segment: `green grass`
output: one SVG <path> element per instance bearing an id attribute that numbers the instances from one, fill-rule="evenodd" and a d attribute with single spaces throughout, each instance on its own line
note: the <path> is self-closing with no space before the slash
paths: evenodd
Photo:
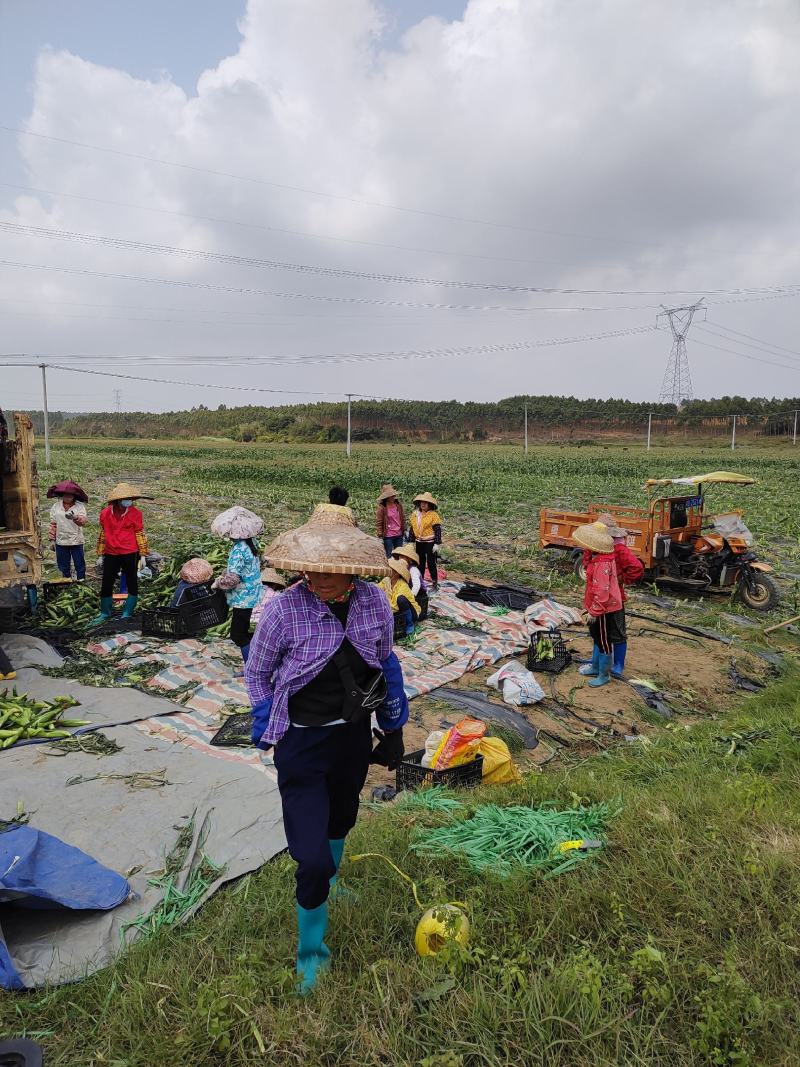
<path id="1" fill-rule="evenodd" d="M 347 848 L 386 853 L 418 881 L 423 900 L 466 900 L 473 926 L 470 950 L 440 961 L 417 959 L 411 944 L 418 913 L 408 887 L 382 864 L 369 860 L 343 869 L 358 899 L 332 904 L 333 971 L 312 1000 L 300 1000 L 291 992 L 293 863 L 283 857 L 216 896 L 186 928 L 167 930 L 130 950 L 116 965 L 75 986 L 2 998 L 0 1032 L 41 1035 L 52 1067 L 69 1064 L 166 1067 L 173 1064 L 471 1065 L 792 1064 L 797 1062 L 800 932 L 800 706 L 795 675 L 748 703 L 746 713 L 668 733 L 648 747 L 635 744 L 557 771 L 528 776 L 519 787 L 483 791 L 469 801 L 585 803 L 622 800 L 623 813 L 611 823 L 608 850 L 551 882 L 520 874 L 506 879 L 477 874 L 450 858 L 421 859 L 408 850 L 415 828 L 438 824 L 447 814 L 369 809 Z M 731 733 L 760 735 L 729 756 Z"/>
<path id="2" fill-rule="evenodd" d="M 465 900 L 469 907 L 473 935 L 468 952 L 435 961 L 417 959 L 412 946 L 418 911 L 407 885 L 377 861 L 345 867 L 345 879 L 359 896 L 332 905 L 333 972 L 311 1001 L 293 995 L 293 863 L 283 856 L 218 895 L 185 927 L 166 929 L 132 948 L 113 966 L 75 985 L 0 998 L 0 1034 L 37 1034 L 46 1047 L 48 1067 L 151 1067 L 276 1064 L 447 1067 L 796 1064 L 800 1008 L 800 677 L 793 672 L 728 715 L 659 731 L 653 744 L 634 743 L 588 759 L 554 762 L 519 785 L 471 794 L 469 803 L 622 803 L 622 813 L 611 823 L 609 849 L 552 881 L 520 873 L 504 880 L 444 857 L 420 858 L 408 847 L 417 828 L 439 825 L 447 813 L 365 808 L 347 851 L 383 851 L 417 880 L 425 901 Z M 211 516 L 235 502 L 262 513 L 269 536 L 301 521 L 334 481 L 344 483 L 367 530 L 380 484 L 391 479 L 406 498 L 425 487 L 440 496 L 446 538 L 487 542 L 495 547 L 461 546 L 450 555 L 471 572 L 557 584 L 573 582 L 535 548 L 540 506 L 639 502 L 645 477 L 730 467 L 754 474 L 760 483 L 750 489 L 714 491 L 715 508 L 742 507 L 766 559 L 800 573 L 798 461 L 789 449 L 705 450 L 536 447 L 527 458 L 513 448 L 359 446 L 349 463 L 339 447 L 101 442 L 55 444 L 53 466 L 41 482 L 72 476 L 89 488 L 92 512 L 103 491 L 122 478 L 139 483 L 158 499 L 143 506 L 152 544 L 166 554 L 174 538 L 207 531 Z M 711 602 L 687 621 L 715 625 L 720 611 L 744 612 L 723 600 Z"/>

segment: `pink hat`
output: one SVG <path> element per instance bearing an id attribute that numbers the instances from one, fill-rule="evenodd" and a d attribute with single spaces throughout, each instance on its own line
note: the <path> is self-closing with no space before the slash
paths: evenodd
<path id="1" fill-rule="evenodd" d="M 213 576 L 213 569 L 210 563 L 206 559 L 195 557 L 187 561 L 182 567 L 180 571 L 180 579 L 191 584 L 198 584 L 207 582 L 211 580 Z"/>

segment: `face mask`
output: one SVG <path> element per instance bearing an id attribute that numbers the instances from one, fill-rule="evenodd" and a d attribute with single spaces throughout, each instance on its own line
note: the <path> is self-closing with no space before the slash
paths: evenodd
<path id="1" fill-rule="evenodd" d="M 133 499 L 124 499 L 119 501 L 120 506 L 124 508 L 129 508 L 133 503 Z"/>

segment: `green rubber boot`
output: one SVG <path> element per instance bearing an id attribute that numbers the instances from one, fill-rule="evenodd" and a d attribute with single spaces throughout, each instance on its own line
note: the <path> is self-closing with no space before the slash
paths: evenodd
<path id="1" fill-rule="evenodd" d="M 328 925 L 328 903 L 326 901 L 315 909 L 306 909 L 297 904 L 298 939 L 297 960 L 298 991 L 305 996 L 314 990 L 320 973 L 329 967 L 330 951 L 323 941 Z"/>
<path id="2" fill-rule="evenodd" d="M 125 602 L 122 613 L 122 617 L 127 618 L 132 617 L 135 612 L 139 597 L 136 595 L 129 594 Z"/>
<path id="3" fill-rule="evenodd" d="M 89 626 L 98 626 L 104 623 L 110 618 L 112 612 L 113 598 L 109 596 L 107 597 L 102 597 L 100 601 L 100 614 L 90 621 Z"/>

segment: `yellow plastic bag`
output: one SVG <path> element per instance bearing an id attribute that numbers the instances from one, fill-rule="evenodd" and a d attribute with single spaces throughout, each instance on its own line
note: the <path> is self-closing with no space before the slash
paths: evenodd
<path id="1" fill-rule="evenodd" d="M 464 718 L 446 732 L 442 738 L 431 760 L 430 766 L 434 769 L 441 770 L 447 769 L 465 764 L 474 760 L 479 750 L 479 745 L 485 734 L 487 728 L 486 724 L 478 720 L 468 718 Z"/>
<path id="2" fill-rule="evenodd" d="M 507 784 L 519 782 L 521 778 L 521 774 L 513 762 L 507 744 L 500 738 L 483 736 L 478 745 L 478 752 L 483 755 L 482 782 L 486 784 Z"/>

